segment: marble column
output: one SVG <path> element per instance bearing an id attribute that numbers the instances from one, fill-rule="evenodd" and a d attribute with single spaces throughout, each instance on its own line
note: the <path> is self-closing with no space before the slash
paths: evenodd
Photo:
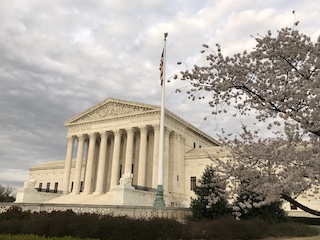
<path id="1" fill-rule="evenodd" d="M 102 132 L 100 133 L 101 139 L 99 157 L 98 167 L 97 178 L 97 186 L 95 192 L 95 193 L 99 194 L 103 193 L 104 189 L 103 190 L 104 184 L 104 180 L 107 174 L 106 169 L 106 164 L 107 160 L 106 155 L 107 149 L 108 133 L 106 132 Z"/>
<path id="2" fill-rule="evenodd" d="M 80 193 L 81 179 L 82 164 L 84 147 L 85 139 L 85 135 L 81 135 L 79 136 L 78 137 L 78 145 L 76 163 L 75 170 L 74 187 L 74 192 L 75 194 L 79 194 Z"/>
<path id="3" fill-rule="evenodd" d="M 120 152 L 121 134 L 121 130 L 115 130 L 114 133 L 114 147 L 112 160 L 111 177 L 110 184 L 110 188 L 115 187 L 113 186 L 118 185 L 119 181 L 119 177 L 120 163 L 119 164 L 120 158 Z"/>
<path id="4" fill-rule="evenodd" d="M 139 128 L 140 130 L 140 138 L 139 155 L 138 174 L 138 178 L 137 185 L 140 186 L 146 186 L 146 166 L 147 148 L 147 132 L 148 130 L 146 126 L 143 126 Z"/>
<path id="5" fill-rule="evenodd" d="M 70 177 L 72 162 L 73 150 L 75 138 L 74 136 L 68 136 L 68 143 L 66 156 L 64 172 L 63 179 L 63 184 L 62 188 L 63 194 L 68 194 L 69 192 L 69 187 Z"/>
<path id="6" fill-rule="evenodd" d="M 174 151 L 174 160 L 172 164 L 172 169 L 174 169 L 174 175 L 173 175 L 176 180 L 177 181 L 173 181 L 172 188 L 174 189 L 178 189 L 176 188 L 180 187 L 180 182 L 181 180 L 185 181 L 180 177 L 182 177 L 180 174 L 180 150 L 181 146 L 180 141 L 180 134 L 176 133 L 175 132 L 173 136 L 174 138 L 174 147 L 173 145 Z"/>
<path id="7" fill-rule="evenodd" d="M 170 162 L 169 156 L 169 152 L 170 144 L 169 146 L 170 130 L 166 128 L 165 127 L 164 136 L 164 155 L 163 168 L 163 187 L 165 191 L 168 191 L 169 181 L 169 171 L 172 171 L 172 169 L 169 169 L 169 160 Z M 173 180 L 172 178 L 171 182 Z"/>
<path id="8" fill-rule="evenodd" d="M 127 129 L 126 128 L 127 137 L 126 148 L 125 165 L 124 173 L 126 174 L 130 174 L 131 176 L 132 170 L 132 162 L 133 150 L 133 146 L 134 130 L 131 128 Z"/>
<path id="9" fill-rule="evenodd" d="M 186 138 L 184 136 L 180 135 L 180 145 L 178 154 L 179 170 L 179 175 L 181 180 L 179 182 L 181 187 L 184 188 L 186 183 L 184 180 L 186 178 L 184 177 L 185 171 L 184 158 L 183 158 L 185 151 L 185 144 Z"/>
<path id="10" fill-rule="evenodd" d="M 160 127 L 159 125 L 155 125 L 154 127 L 153 125 L 154 131 L 154 142 L 153 159 L 152 176 L 152 188 L 157 188 L 158 182 L 158 173 L 159 149 L 159 137 Z"/>
<path id="11" fill-rule="evenodd" d="M 89 194 L 87 193 L 92 193 L 92 184 L 93 166 L 95 149 L 96 143 L 96 139 L 97 135 L 96 133 L 93 133 L 89 134 L 89 145 L 87 162 L 85 178 L 84 183 L 84 188 L 83 192 Z"/>

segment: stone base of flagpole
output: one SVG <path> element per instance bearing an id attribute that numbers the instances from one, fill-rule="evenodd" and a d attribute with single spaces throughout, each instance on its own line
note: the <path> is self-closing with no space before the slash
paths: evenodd
<path id="1" fill-rule="evenodd" d="M 156 192 L 156 196 L 153 206 L 157 208 L 164 208 L 166 207 L 163 195 L 163 185 L 158 185 L 157 188 Z"/>

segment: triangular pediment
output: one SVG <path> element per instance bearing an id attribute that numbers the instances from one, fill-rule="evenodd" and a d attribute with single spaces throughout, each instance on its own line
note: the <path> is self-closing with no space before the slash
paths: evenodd
<path id="1" fill-rule="evenodd" d="M 104 101 L 94 106 L 65 122 L 65 125 L 73 124 L 77 123 L 94 121 L 104 119 L 120 117 L 128 115 L 133 115 L 149 111 L 159 110 L 159 107 L 152 105 L 140 103 L 111 98 L 109 98 Z"/>

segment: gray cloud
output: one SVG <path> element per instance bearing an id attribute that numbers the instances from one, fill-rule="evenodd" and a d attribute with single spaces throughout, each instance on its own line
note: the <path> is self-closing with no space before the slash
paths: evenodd
<path id="1" fill-rule="evenodd" d="M 245 48 L 251 49 L 254 43 L 249 34 L 264 33 L 269 29 L 275 30 L 293 23 L 292 9 L 296 9 L 297 17 L 301 22 L 300 29 L 315 37 L 319 35 L 318 21 L 319 17 L 318 0 L 294 1 L 215 1 L 171 1 L 167 0 L 155 1 L 140 0 L 136 1 L 76 1 L 72 0 L 44 1 L 31 0 L 25 1 L 13 0 L 1 3 L 0 16 L 0 107 L 1 111 L 0 120 L 0 183 L 18 186 L 27 178 L 28 167 L 41 162 L 65 158 L 66 142 L 66 130 L 63 125 L 64 121 L 108 97 L 113 97 L 155 104 L 160 104 L 159 69 L 159 62 L 163 44 L 163 32 L 169 32 L 167 47 L 167 78 L 186 66 L 176 66 L 176 61 L 183 61 L 191 67 L 195 63 L 203 63 L 205 59 L 200 55 L 201 46 L 204 42 L 213 45 L 218 41 L 227 52 L 241 51 Z M 204 121 L 204 117 L 209 116 L 211 111 L 207 104 L 207 99 L 195 102 L 187 101 L 185 94 L 174 94 L 175 88 L 183 88 L 188 85 L 183 82 L 171 81 L 166 88 L 167 96 L 166 107 L 214 137 L 221 127 L 227 128 L 231 131 L 238 129 L 241 121 L 250 121 L 250 119 L 233 118 L 229 115 L 211 117 Z"/>

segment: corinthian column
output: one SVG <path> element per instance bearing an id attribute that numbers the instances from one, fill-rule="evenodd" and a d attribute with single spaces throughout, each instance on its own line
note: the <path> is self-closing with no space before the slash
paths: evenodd
<path id="1" fill-rule="evenodd" d="M 154 127 L 153 125 L 154 131 L 154 142 L 153 159 L 152 177 L 152 188 L 157 188 L 158 182 L 158 170 L 159 146 L 159 137 L 160 127 L 159 125 L 155 125 Z"/>
<path id="2" fill-rule="evenodd" d="M 132 170 L 132 161 L 133 147 L 133 143 L 134 131 L 131 127 L 130 129 L 126 129 L 127 135 L 126 151 L 125 162 L 125 169 L 124 173 L 127 174 L 131 174 Z"/>
<path id="3" fill-rule="evenodd" d="M 96 133 L 93 133 L 89 134 L 89 141 L 88 158 L 86 170 L 86 173 L 84 183 L 84 191 L 82 192 L 89 194 L 87 193 L 92 193 L 92 182 L 93 166 L 95 149 L 96 143 L 96 139 L 97 135 Z"/>
<path id="4" fill-rule="evenodd" d="M 115 132 L 114 130 L 114 147 L 112 161 L 111 177 L 110 188 L 115 187 L 113 186 L 118 185 L 119 175 L 119 171 L 120 149 L 121 136 L 121 132 L 120 130 L 116 130 Z"/>
<path id="5" fill-rule="evenodd" d="M 73 136 L 68 136 L 68 143 L 66 157 L 64 172 L 63 179 L 63 184 L 62 188 L 63 194 L 68 194 L 69 192 L 69 185 L 71 169 L 72 161 L 72 156 L 74 144 L 75 137 Z"/>
<path id="6" fill-rule="evenodd" d="M 74 188 L 75 195 L 80 193 L 81 173 L 82 167 L 83 153 L 85 140 L 85 136 L 84 135 L 80 135 L 79 137 L 78 135 L 78 143 L 77 156 L 75 170 Z"/>
<path id="7" fill-rule="evenodd" d="M 146 164 L 147 146 L 147 128 L 146 126 L 142 126 L 141 128 L 140 126 L 140 137 L 139 156 L 138 173 L 138 177 L 137 184 L 139 186 L 146 186 Z"/>
<path id="8" fill-rule="evenodd" d="M 97 178 L 97 186 L 95 192 L 95 193 L 99 194 L 103 193 L 104 180 L 106 175 L 106 157 L 107 147 L 108 133 L 106 132 L 101 132 L 100 135 L 101 135 L 101 139 L 99 157 L 98 169 Z"/>
<path id="9" fill-rule="evenodd" d="M 165 128 L 164 135 L 164 154 L 163 171 L 163 180 L 164 180 L 163 184 L 163 188 L 166 190 L 168 190 L 169 175 L 169 171 L 172 171 L 172 169 L 169 169 L 169 160 L 170 162 L 169 156 L 170 144 L 169 146 L 170 130 L 167 128 Z"/>

